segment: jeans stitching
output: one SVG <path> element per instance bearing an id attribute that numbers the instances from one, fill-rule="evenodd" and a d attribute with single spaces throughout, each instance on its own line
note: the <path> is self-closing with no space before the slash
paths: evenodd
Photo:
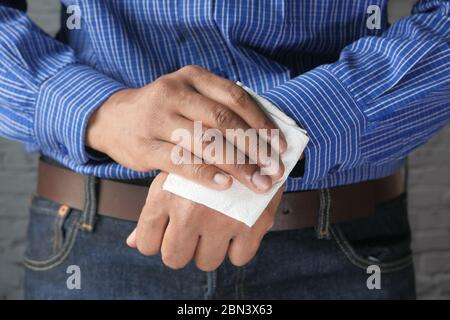
<path id="1" fill-rule="evenodd" d="M 61 247 L 62 245 L 62 231 L 60 228 L 60 223 L 61 217 L 58 215 L 57 214 L 54 220 L 54 227 L 53 225 L 54 230 L 55 238 L 54 236 L 53 246 L 54 254 L 56 254 Z"/>
<path id="2" fill-rule="evenodd" d="M 370 265 L 374 264 L 378 265 L 383 273 L 393 272 L 398 271 L 404 268 L 412 263 L 412 254 L 409 254 L 406 256 L 393 261 L 387 262 L 375 263 L 369 260 L 362 257 L 355 252 L 351 245 L 346 238 L 339 226 L 335 225 L 336 226 L 330 227 L 331 234 L 336 241 L 339 247 L 350 262 L 356 266 L 360 268 L 365 269 Z"/>
<path id="3" fill-rule="evenodd" d="M 39 261 L 24 257 L 24 266 L 32 270 L 39 271 L 45 271 L 50 269 L 62 263 L 67 257 L 70 253 L 72 249 L 77 238 L 78 232 L 80 228 L 80 223 L 78 220 L 71 229 L 70 229 L 67 240 L 60 251 L 60 252 L 48 259 Z"/>
<path id="4" fill-rule="evenodd" d="M 35 204 L 34 204 L 30 206 L 30 210 L 33 211 L 34 214 L 38 214 L 54 216 L 57 215 L 57 211 L 58 209 L 43 208 Z"/>

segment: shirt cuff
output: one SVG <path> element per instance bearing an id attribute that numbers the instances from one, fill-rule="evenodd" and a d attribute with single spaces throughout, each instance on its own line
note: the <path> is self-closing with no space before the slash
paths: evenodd
<path id="1" fill-rule="evenodd" d="M 36 99 L 35 120 L 34 126 L 35 136 L 44 154 L 47 151 L 53 154 L 57 152 L 66 155 L 78 164 L 84 164 L 90 160 L 85 144 L 85 132 L 90 115 L 109 97 L 114 93 L 125 88 L 125 86 L 90 67 L 79 64 L 71 64 L 58 71 L 55 75 L 48 79 L 41 85 Z"/>
<path id="2" fill-rule="evenodd" d="M 310 138 L 310 142 L 304 152 L 305 160 L 304 183 L 308 184 L 316 182 L 337 171 L 352 168 L 361 162 L 360 143 L 360 137 L 366 126 L 366 120 L 364 115 L 349 92 L 331 72 L 322 66 L 290 80 L 285 83 L 266 92 L 261 95 L 275 105 L 292 118 L 307 131 Z"/>

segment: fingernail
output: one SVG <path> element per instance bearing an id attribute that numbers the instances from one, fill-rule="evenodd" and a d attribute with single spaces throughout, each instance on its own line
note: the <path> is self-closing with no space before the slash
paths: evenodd
<path id="1" fill-rule="evenodd" d="M 257 171 L 253 173 L 251 180 L 254 185 L 260 190 L 265 190 L 269 189 L 272 185 L 272 182 L 270 177 L 265 175 L 261 175 L 259 171 Z"/>
<path id="2" fill-rule="evenodd" d="M 133 231 L 128 237 L 126 241 L 126 242 L 128 245 L 132 245 L 133 241 L 134 242 L 136 234 L 136 227 Z"/>
<path id="3" fill-rule="evenodd" d="M 229 181 L 229 177 L 221 173 L 216 173 L 213 178 L 215 183 L 220 185 L 224 185 L 228 184 Z"/>

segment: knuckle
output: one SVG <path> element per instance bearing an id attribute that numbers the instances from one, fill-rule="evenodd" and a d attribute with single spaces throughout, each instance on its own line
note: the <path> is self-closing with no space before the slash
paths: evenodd
<path id="1" fill-rule="evenodd" d="M 200 66 L 196 65 L 187 65 L 180 69 L 182 73 L 183 73 L 188 76 L 194 76 L 194 77 L 202 73 L 203 70 Z"/>
<path id="2" fill-rule="evenodd" d="M 163 76 L 158 79 L 154 81 L 152 85 L 154 90 L 160 95 L 166 96 L 170 96 L 171 94 L 175 89 L 174 83 L 172 81 L 168 76 Z"/>
<path id="3" fill-rule="evenodd" d="M 248 102 L 248 98 L 249 98 L 246 92 L 238 87 L 233 83 L 231 85 L 230 83 L 229 92 L 230 96 L 233 103 L 234 104 L 238 106 L 242 106 L 244 104 Z"/>
<path id="4" fill-rule="evenodd" d="M 213 119 L 214 123 L 218 126 L 222 126 L 223 127 L 230 123 L 230 122 L 232 118 L 232 114 L 229 109 L 222 107 L 216 107 L 214 110 L 213 115 Z"/>
<path id="5" fill-rule="evenodd" d="M 152 214 L 147 214 L 151 212 L 150 210 L 146 210 L 148 211 L 144 213 L 146 214 L 141 214 L 140 218 L 138 223 L 143 227 L 145 227 L 145 230 L 155 230 L 157 227 L 157 220 L 160 218 L 156 215 Z M 146 200 L 145 207 L 149 207 L 153 204 L 153 200 L 151 197 L 147 197 Z"/>
<path id="6" fill-rule="evenodd" d="M 203 179 L 208 177 L 209 167 L 209 165 L 205 164 L 199 164 L 193 166 L 193 172 L 194 176 Z"/>
<path id="7" fill-rule="evenodd" d="M 195 214 L 194 202 L 189 200 L 187 200 L 183 202 L 185 203 L 179 204 L 179 205 L 182 210 L 184 214 L 178 216 L 174 219 L 175 221 L 176 227 L 178 231 L 179 229 L 179 233 L 183 232 L 185 233 L 194 232 L 193 217 Z"/>

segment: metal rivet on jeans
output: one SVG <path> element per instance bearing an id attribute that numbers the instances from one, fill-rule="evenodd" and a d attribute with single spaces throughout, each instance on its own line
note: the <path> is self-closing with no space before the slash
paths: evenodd
<path id="1" fill-rule="evenodd" d="M 58 210 L 58 215 L 62 217 L 64 217 L 67 213 L 69 211 L 69 207 L 66 205 L 61 205 Z"/>

